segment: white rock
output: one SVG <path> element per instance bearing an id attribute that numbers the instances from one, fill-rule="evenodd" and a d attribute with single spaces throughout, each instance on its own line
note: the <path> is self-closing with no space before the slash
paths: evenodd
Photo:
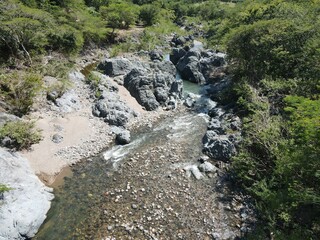
<path id="1" fill-rule="evenodd" d="M 198 180 L 204 177 L 203 175 L 200 171 L 196 165 L 189 165 L 185 167 L 184 168 L 184 169 L 190 177 L 191 174 Z"/>
<path id="2" fill-rule="evenodd" d="M 34 236 L 45 219 L 53 198 L 52 189 L 45 186 L 38 178 L 31 169 L 27 160 L 18 154 L 9 152 L 1 148 L 0 149 L 0 183 L 12 188 L 9 192 L 4 193 L 4 200 L 0 200 L 0 240 L 9 240 L 30 238 Z"/>

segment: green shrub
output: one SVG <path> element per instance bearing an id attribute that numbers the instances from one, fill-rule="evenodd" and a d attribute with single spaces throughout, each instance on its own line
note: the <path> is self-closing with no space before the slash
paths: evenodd
<path id="1" fill-rule="evenodd" d="M 17 71 L 9 74 L 0 74 L 0 93 L 4 98 L 5 102 L 10 105 L 10 111 L 17 116 L 21 116 L 27 113 L 32 105 L 35 97 L 42 87 L 42 79 L 40 75 L 33 73 L 25 73 Z"/>
<path id="2" fill-rule="evenodd" d="M 153 5 L 151 5 L 147 4 L 149 5 L 144 5 L 141 7 L 139 17 L 142 22 L 147 26 L 150 26 L 154 24 L 158 21 L 159 15 L 158 15 L 160 10 L 161 9 L 159 9 Z"/>
<path id="3" fill-rule="evenodd" d="M 138 14 L 138 10 L 137 6 L 129 3 L 124 2 L 121 2 L 117 3 L 112 3 L 107 6 L 101 6 L 100 8 L 100 12 L 102 16 L 106 21 L 109 27 L 113 29 L 113 33 L 116 28 L 120 29 L 128 29 L 132 23 L 133 24 L 137 20 Z"/>
<path id="4" fill-rule="evenodd" d="M 49 43 L 52 49 L 61 51 L 65 53 L 74 53 L 82 49 L 84 41 L 82 33 L 78 30 L 71 26 L 67 25 L 63 25 L 53 30 L 49 35 Z"/>
<path id="5" fill-rule="evenodd" d="M 3 193 L 9 191 L 13 189 L 3 184 L 0 184 L 0 200 L 4 199 L 3 198 Z"/>
<path id="6" fill-rule="evenodd" d="M 39 142 L 42 138 L 41 134 L 39 129 L 35 129 L 35 123 L 33 122 L 15 121 L 11 121 L 13 122 L 8 122 L 0 128 L 0 141 L 1 141 L 6 138 L 10 138 L 10 144 L 6 147 L 14 148 L 18 150 L 24 149 L 28 149 L 31 145 Z"/>

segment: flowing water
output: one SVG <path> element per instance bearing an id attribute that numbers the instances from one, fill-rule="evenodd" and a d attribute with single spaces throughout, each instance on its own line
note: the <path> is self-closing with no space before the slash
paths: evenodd
<path id="1" fill-rule="evenodd" d="M 202 146 L 201 140 L 206 131 L 207 124 L 204 115 L 190 111 L 178 111 L 175 115 L 160 120 L 151 127 L 146 127 L 133 134 L 131 143 L 124 146 L 113 146 L 95 157 L 83 160 L 73 168 L 73 175 L 65 180 L 63 185 L 55 189 L 55 198 L 52 203 L 47 219 L 34 239 L 40 240 L 81 239 L 221 239 L 233 239 L 237 233 L 233 213 L 225 210 L 225 204 L 220 199 L 222 195 L 215 191 L 217 180 L 216 174 L 210 175 L 203 174 L 201 180 L 197 180 L 185 170 L 196 165 L 201 154 Z M 185 83 L 184 87 L 187 92 L 199 93 L 199 85 L 191 83 Z"/>
<path id="2" fill-rule="evenodd" d="M 169 117 L 161 120 L 152 127 L 148 127 L 135 134 L 131 143 L 124 146 L 114 146 L 93 158 L 83 160 L 73 168 L 73 176 L 65 179 L 64 185 L 55 190 L 55 196 L 46 221 L 35 238 L 44 240 L 67 239 L 207 239 L 218 231 L 227 238 L 234 237 L 233 232 L 232 214 L 224 211 L 224 207 L 214 190 L 216 179 L 211 176 L 204 176 L 202 180 L 197 180 L 185 172 L 185 167 L 194 165 L 201 154 L 201 140 L 206 130 L 206 122 L 203 115 L 190 112 L 179 112 L 173 117 Z"/>

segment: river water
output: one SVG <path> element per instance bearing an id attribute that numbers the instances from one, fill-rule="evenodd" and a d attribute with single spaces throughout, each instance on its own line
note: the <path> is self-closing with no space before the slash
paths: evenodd
<path id="1" fill-rule="evenodd" d="M 205 115 L 196 111 L 185 110 L 160 120 L 152 126 L 147 126 L 133 134 L 131 143 L 124 146 L 112 146 L 97 156 L 89 159 L 85 159 L 72 168 L 73 173 L 72 177 L 65 178 L 64 184 L 55 189 L 55 198 L 52 203 L 47 219 L 34 239 L 41 240 L 82 239 L 224 239 L 232 239 L 238 234 L 233 212 L 226 209 L 226 203 L 220 200 L 223 196 L 215 190 L 218 178 L 217 174 L 207 175 L 203 174 L 201 180 L 196 180 L 186 169 L 196 165 L 199 158 L 202 154 L 202 145 L 201 141 L 206 131 L 207 124 Z M 184 86 L 186 92 L 199 93 L 199 86 L 192 83 L 186 82 Z"/>

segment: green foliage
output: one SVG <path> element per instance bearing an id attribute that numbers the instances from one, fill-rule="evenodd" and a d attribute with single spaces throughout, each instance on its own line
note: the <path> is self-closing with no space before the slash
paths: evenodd
<path id="1" fill-rule="evenodd" d="M 239 154 L 234 158 L 233 171 L 239 184 L 247 190 L 255 199 L 257 209 L 260 213 L 261 223 L 248 239 L 256 239 L 257 235 L 263 239 L 268 235 L 273 234 L 274 239 L 316 239 L 320 232 L 320 199 L 319 182 L 320 130 L 319 73 L 320 54 L 319 29 L 319 1 L 299 1 L 267 0 L 255 1 L 247 0 L 228 12 L 227 19 L 215 21 L 218 25 L 210 28 L 210 38 L 224 36 L 227 53 L 232 64 L 230 69 L 236 81 L 232 88 L 236 95 L 238 112 L 243 118 L 243 140 L 239 149 Z M 219 43 L 219 39 L 214 42 Z"/>
<path id="2" fill-rule="evenodd" d="M 107 0 L 85 0 L 85 4 L 90 7 L 94 7 L 97 11 L 100 7 L 101 6 L 107 5 L 107 4 L 111 1 Z"/>
<path id="3" fill-rule="evenodd" d="M 90 73 L 86 78 L 86 83 L 90 85 L 90 87 L 94 92 L 95 97 L 98 98 L 100 97 L 102 92 L 101 91 L 100 89 L 99 91 L 99 86 L 101 79 L 101 77 L 94 72 L 90 72 Z"/>
<path id="4" fill-rule="evenodd" d="M 253 81 L 257 81 L 267 76 L 271 76 L 273 78 L 293 78 L 303 76 L 303 72 L 309 59 L 304 57 L 304 47 L 313 31 L 313 28 L 300 28 L 292 22 L 275 20 L 264 20 L 251 24 L 240 27 L 231 32 L 228 36 L 227 50 L 230 58 L 235 62 L 235 68 L 239 73 L 241 75 L 249 77 Z"/>
<path id="5" fill-rule="evenodd" d="M 123 29 L 128 29 L 132 23 L 133 24 L 137 20 L 138 14 L 138 8 L 134 5 L 129 3 L 123 2 L 120 2 L 116 3 L 112 3 L 107 6 L 101 6 L 100 8 L 100 12 L 102 16 L 106 21 L 109 27 L 111 27 L 114 31 L 116 28 Z"/>
<path id="6" fill-rule="evenodd" d="M 0 195 L 4 193 L 5 192 L 12 190 L 13 189 L 3 184 L 0 184 Z"/>
<path id="7" fill-rule="evenodd" d="M 40 2 L 27 0 L 23 1 L 15 0 L 9 0 L 4 2 L 0 2 L 0 62 L 7 62 L 10 58 L 27 59 L 30 65 L 32 62 L 32 58 L 40 53 L 44 53 L 49 50 L 60 51 L 67 54 L 76 53 L 82 49 L 85 44 L 90 46 L 94 44 L 101 44 L 105 41 L 108 30 L 106 29 L 103 21 L 100 17 L 98 12 L 85 6 L 82 0 L 56 1 L 45 0 Z"/>
<path id="8" fill-rule="evenodd" d="M 12 122 L 8 122 L 0 128 L 0 141 L 2 141 L 5 137 L 10 138 L 12 142 L 9 147 L 14 148 L 17 150 L 25 149 L 29 148 L 32 144 L 38 143 L 42 139 L 40 131 L 41 130 L 35 129 L 35 123 L 33 122 L 15 121 Z"/>
<path id="9" fill-rule="evenodd" d="M 14 114 L 20 116 L 26 114 L 30 109 L 34 101 L 34 98 L 41 89 L 42 87 L 42 79 L 40 75 L 32 73 L 22 73 L 17 71 L 9 74 L 0 74 L 0 94 L 10 106 L 10 111 Z"/>
<path id="10" fill-rule="evenodd" d="M 151 5 L 147 4 L 149 5 L 144 5 L 141 7 L 139 17 L 146 26 L 150 26 L 156 23 L 157 23 L 159 17 L 158 13 L 159 14 L 160 9 L 157 8 L 153 5 Z"/>
<path id="11" fill-rule="evenodd" d="M 57 50 L 61 51 L 65 53 L 70 53 L 80 51 L 78 50 L 82 48 L 84 40 L 83 36 L 80 31 L 79 31 L 74 28 L 67 25 L 62 25 L 64 26 L 59 27 L 59 31 L 57 32 L 50 33 L 49 35 L 50 41 L 49 39 L 50 45 L 51 45 L 53 50 Z"/>

